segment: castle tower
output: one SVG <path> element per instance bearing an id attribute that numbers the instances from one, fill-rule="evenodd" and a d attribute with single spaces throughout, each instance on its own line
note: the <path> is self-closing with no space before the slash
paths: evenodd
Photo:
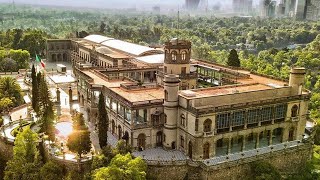
<path id="1" fill-rule="evenodd" d="M 177 130 L 178 98 L 179 84 L 180 82 L 179 77 L 180 76 L 171 74 L 172 75 L 165 75 L 164 80 L 164 91 L 165 95 L 164 102 L 164 107 L 165 121 L 163 133 L 164 133 L 164 140 L 163 144 L 165 148 L 171 149 L 175 149 L 176 148 L 177 136 Z"/>
<path id="2" fill-rule="evenodd" d="M 289 79 L 289 85 L 290 87 L 291 85 L 293 94 L 300 95 L 302 93 L 302 89 L 304 84 L 305 78 L 305 68 L 291 68 Z"/>
<path id="3" fill-rule="evenodd" d="M 164 46 L 165 53 L 164 68 L 163 70 L 164 74 L 172 74 L 179 75 L 179 77 L 181 81 L 180 85 L 180 89 L 191 89 L 196 88 L 196 86 L 197 74 L 195 73 L 190 72 L 191 47 L 191 42 L 175 38 L 170 41 L 165 43 L 165 48 Z"/>

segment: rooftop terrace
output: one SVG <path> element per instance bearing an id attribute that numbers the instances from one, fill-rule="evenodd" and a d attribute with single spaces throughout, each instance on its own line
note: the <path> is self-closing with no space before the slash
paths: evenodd
<path id="1" fill-rule="evenodd" d="M 164 98 L 164 93 L 163 88 L 159 87 L 154 88 L 150 88 L 134 90 L 127 90 L 123 88 L 118 87 L 110 88 L 110 90 L 121 96 L 125 99 L 133 103 L 150 101 L 151 104 L 153 100 L 154 101 L 159 102 L 161 101 L 162 102 Z"/>
<path id="2" fill-rule="evenodd" d="M 222 86 L 210 88 L 196 89 L 192 90 L 188 90 L 180 91 L 180 95 L 181 95 L 188 98 L 192 97 L 193 98 L 199 98 L 203 97 L 216 96 L 230 94 L 247 92 L 263 90 L 272 89 L 272 87 L 267 85 L 255 83 L 255 84 L 234 85 L 230 86 Z"/>

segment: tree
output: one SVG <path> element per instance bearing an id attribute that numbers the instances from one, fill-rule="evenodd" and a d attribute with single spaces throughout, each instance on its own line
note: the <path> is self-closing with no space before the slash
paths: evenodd
<path id="1" fill-rule="evenodd" d="M 32 67 L 31 73 L 32 87 L 32 107 L 34 110 L 34 111 L 38 113 L 39 111 L 39 107 L 38 94 L 39 94 L 38 90 L 38 86 L 37 75 L 35 70 L 35 66 L 33 64 Z"/>
<path id="2" fill-rule="evenodd" d="M 230 66 L 236 67 L 240 67 L 240 59 L 239 59 L 237 51 L 234 49 L 232 49 L 229 54 L 227 62 L 227 65 Z"/>
<path id="3" fill-rule="evenodd" d="M 23 98 L 21 89 L 19 85 L 15 79 L 11 77 L 1 77 L 0 80 L 0 93 L 1 97 L 0 98 L 8 98 L 12 101 L 14 106 L 18 106 L 19 105 L 23 102 Z"/>
<path id="4" fill-rule="evenodd" d="M 51 102 L 43 111 L 43 113 L 40 119 L 41 124 L 40 127 L 40 132 L 44 132 L 48 136 L 51 141 L 54 141 L 55 137 L 55 129 L 54 125 L 55 115 L 53 109 L 53 103 Z"/>
<path id="5" fill-rule="evenodd" d="M 6 97 L 5 98 L 1 98 L 0 101 L 0 112 L 2 112 L 9 109 L 9 108 L 13 106 L 13 103 L 11 99 Z"/>
<path id="6" fill-rule="evenodd" d="M 100 93 L 99 97 L 98 108 L 99 113 L 98 116 L 98 134 L 100 147 L 103 147 L 107 145 L 107 140 L 108 136 L 107 134 L 109 123 L 108 115 L 105 106 L 105 99 L 103 93 Z"/>
<path id="7" fill-rule="evenodd" d="M 28 126 L 23 132 L 19 133 L 15 140 L 14 145 L 13 152 L 13 159 L 10 160 L 7 164 L 7 166 L 5 170 L 5 180 L 19 179 L 22 180 L 36 180 L 40 179 L 39 176 L 39 170 L 41 163 L 38 149 L 37 148 L 38 141 L 38 137 L 36 133 L 34 133 Z"/>
<path id="8" fill-rule="evenodd" d="M 64 176 L 63 175 L 63 168 L 56 163 L 54 163 L 51 161 L 50 161 L 45 164 L 45 165 L 41 167 L 40 172 L 40 178 L 46 180 L 63 180 Z"/>
<path id="9" fill-rule="evenodd" d="M 81 155 L 89 152 L 91 148 L 90 132 L 84 122 L 83 114 L 81 113 L 77 113 L 73 118 L 73 132 L 69 135 L 67 143 L 67 148 L 68 146 L 69 150 L 77 154 L 81 160 Z"/>
<path id="10" fill-rule="evenodd" d="M 116 180 L 120 179 L 125 180 L 141 180 L 146 179 L 146 174 L 147 166 L 146 164 L 140 157 L 132 159 L 132 157 L 129 152 L 128 154 L 124 155 L 119 154 L 114 157 L 108 167 L 104 167 L 96 170 L 93 174 L 93 179 L 96 180 L 106 179 L 111 180 Z"/>
<path id="11" fill-rule="evenodd" d="M 55 115 L 53 109 L 53 103 L 51 100 L 51 98 L 47 83 L 44 76 L 45 75 L 41 75 L 39 89 L 38 93 L 40 108 L 39 106 L 40 112 L 40 124 L 41 122 L 40 129 L 41 127 L 40 132 L 42 132 L 46 133 L 49 137 L 49 139 L 53 141 L 55 138 L 55 130 L 54 125 Z"/>

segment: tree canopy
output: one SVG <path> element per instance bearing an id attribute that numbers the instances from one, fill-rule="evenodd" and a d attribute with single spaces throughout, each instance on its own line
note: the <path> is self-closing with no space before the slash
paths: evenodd
<path id="1" fill-rule="evenodd" d="M 145 162 L 139 157 L 133 159 L 129 152 L 128 154 L 124 155 L 119 154 L 114 157 L 111 161 L 110 165 L 108 167 L 104 167 L 96 170 L 93 175 L 93 179 L 96 180 L 106 179 L 115 180 L 121 179 L 124 180 L 142 180 L 146 179 L 146 174 L 147 166 Z"/>
<path id="2" fill-rule="evenodd" d="M 5 175 L 4 179 L 7 180 L 17 179 L 24 180 L 38 180 L 39 178 L 39 169 L 41 166 L 41 164 L 39 152 L 37 148 L 38 142 L 38 137 L 36 133 L 32 132 L 32 131 L 28 126 L 23 132 L 19 133 L 15 140 L 14 144 L 13 153 L 14 151 L 13 158 L 7 164 L 5 171 Z"/>
<path id="3" fill-rule="evenodd" d="M 90 132 L 85 124 L 83 114 L 81 113 L 77 113 L 73 118 L 73 131 L 68 137 L 67 146 L 69 150 L 75 153 L 81 158 L 82 154 L 86 154 L 86 153 L 90 152 L 91 148 Z"/>
<path id="4" fill-rule="evenodd" d="M 23 100 L 22 91 L 19 85 L 15 79 L 11 77 L 0 77 L 0 112 L 1 112 L 8 109 L 8 108 L 18 106 L 23 103 Z"/>

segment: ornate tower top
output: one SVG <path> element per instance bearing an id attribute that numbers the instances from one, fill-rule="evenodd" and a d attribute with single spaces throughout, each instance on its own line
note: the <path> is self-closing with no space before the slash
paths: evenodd
<path id="1" fill-rule="evenodd" d="M 188 64 L 190 63 L 191 51 L 191 42 L 189 41 L 184 40 L 180 40 L 176 38 L 173 39 L 165 43 L 165 48 L 164 46 L 165 54 L 165 61 L 163 61 L 167 64 Z"/>

